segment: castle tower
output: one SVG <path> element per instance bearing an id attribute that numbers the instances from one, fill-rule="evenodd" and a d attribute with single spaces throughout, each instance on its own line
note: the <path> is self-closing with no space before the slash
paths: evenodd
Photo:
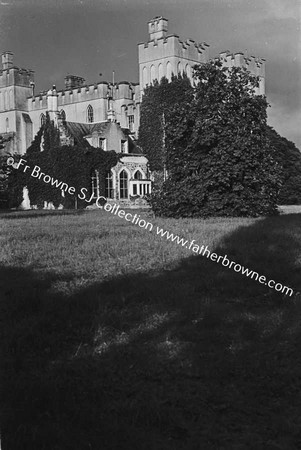
<path id="1" fill-rule="evenodd" d="M 27 98 L 32 95 L 34 83 L 34 72 L 30 70 L 15 67 L 13 63 L 13 52 L 6 51 L 2 55 L 2 70 L 0 70 L 0 134 L 11 138 L 10 144 L 8 150 L 12 152 L 23 154 L 33 139 L 32 126 L 32 122 L 27 110 Z"/>
<path id="2" fill-rule="evenodd" d="M 160 81 L 162 77 L 166 77 L 170 80 L 172 75 L 185 72 L 192 81 L 193 70 L 193 66 L 200 63 L 204 63 L 209 61 L 209 45 L 205 43 L 199 44 L 190 39 L 184 42 L 180 40 L 179 36 L 174 34 L 168 35 L 168 20 L 162 17 L 157 17 L 148 22 L 149 39 L 147 43 L 142 43 L 138 44 L 139 62 L 139 81 L 141 91 L 156 80 Z"/>
<path id="3" fill-rule="evenodd" d="M 253 56 L 248 57 L 241 52 L 235 53 L 234 55 L 227 50 L 219 54 L 219 58 L 221 61 L 224 67 L 239 67 L 246 68 L 251 74 L 259 77 L 259 86 L 256 90 L 256 95 L 265 95 L 265 59 L 261 58 L 257 58 Z"/>

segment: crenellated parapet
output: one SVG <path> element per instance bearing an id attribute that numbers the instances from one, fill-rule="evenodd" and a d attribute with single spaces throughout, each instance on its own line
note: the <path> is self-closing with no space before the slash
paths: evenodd
<path id="1" fill-rule="evenodd" d="M 182 41 L 179 36 L 175 34 L 170 35 L 155 41 L 150 41 L 146 43 L 142 43 L 138 44 L 139 59 L 139 63 L 143 64 L 158 58 L 165 58 L 176 57 L 194 61 L 196 63 L 207 62 L 209 58 L 209 46 L 206 42 L 198 43 L 190 39 Z"/>
<path id="2" fill-rule="evenodd" d="M 185 72 L 192 81 L 193 67 L 197 64 L 205 63 L 209 61 L 209 46 L 206 42 L 198 43 L 191 39 L 185 41 L 181 40 L 179 36 L 175 34 L 167 35 L 168 27 L 168 21 L 162 17 L 155 17 L 149 24 L 149 42 L 138 44 L 139 68 L 140 91 L 141 91 L 148 85 L 152 84 L 157 78 L 159 82 L 163 76 L 170 80 L 173 73 L 174 75 Z"/>
<path id="3" fill-rule="evenodd" d="M 239 67 L 246 68 L 251 74 L 259 77 L 259 88 L 257 88 L 256 93 L 260 95 L 265 95 L 265 59 L 252 56 L 247 57 L 244 53 L 240 52 L 233 54 L 228 51 L 221 52 L 218 59 L 222 62 L 223 66 L 228 68 L 235 67 Z"/>
<path id="4" fill-rule="evenodd" d="M 209 45 L 205 42 L 199 43 L 191 39 L 182 40 L 177 34 L 169 34 L 168 29 L 168 20 L 160 16 L 148 21 L 148 37 L 147 42 L 138 44 L 139 68 L 139 83 L 132 83 L 127 81 L 113 82 L 100 81 L 88 85 L 82 76 L 68 74 L 64 80 L 64 88 L 59 90 L 54 86 L 46 91 L 34 93 L 34 71 L 14 66 L 13 52 L 7 51 L 1 55 L 2 65 L 0 72 L 0 133 L 12 133 L 14 150 L 20 153 L 24 152 L 43 123 L 47 112 L 60 128 L 66 121 L 83 124 L 112 123 L 120 124 L 134 140 L 139 128 L 140 116 L 140 107 L 144 88 L 163 77 L 171 80 L 173 74 L 185 73 L 194 85 L 197 82 L 193 78 L 194 67 L 199 64 L 204 64 L 210 62 Z M 232 53 L 226 51 L 221 53 L 217 59 L 221 60 L 224 67 L 244 67 L 253 74 L 259 77 L 259 86 L 256 91 L 257 94 L 265 94 L 265 60 L 254 56 L 247 56 L 242 53 Z M 69 137 L 64 135 L 61 140 L 68 142 Z"/>

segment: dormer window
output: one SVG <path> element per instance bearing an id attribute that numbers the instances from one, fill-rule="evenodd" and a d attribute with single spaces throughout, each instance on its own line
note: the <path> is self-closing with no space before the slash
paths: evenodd
<path id="1" fill-rule="evenodd" d="M 65 122 L 66 120 L 66 114 L 64 110 L 62 109 L 60 112 L 60 116 L 61 120 Z"/>
<path id="2" fill-rule="evenodd" d="M 99 141 L 99 146 L 98 144 L 99 148 L 101 148 L 102 150 L 106 150 L 106 140 L 105 138 L 101 138 L 100 136 Z"/>
<path id="3" fill-rule="evenodd" d="M 121 153 L 126 153 L 127 151 L 127 141 L 125 140 L 121 140 Z"/>

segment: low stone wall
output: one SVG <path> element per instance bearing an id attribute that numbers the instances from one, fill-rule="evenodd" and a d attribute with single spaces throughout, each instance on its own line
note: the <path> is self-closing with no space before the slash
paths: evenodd
<path id="1" fill-rule="evenodd" d="M 150 206 L 144 198 L 138 198 L 131 200 L 127 199 L 117 200 L 112 199 L 108 199 L 108 203 L 113 204 L 119 205 L 121 208 L 138 209 L 150 209 Z M 87 206 L 86 210 L 87 209 L 96 209 L 98 208 L 96 204 L 95 202 L 95 204 Z"/>

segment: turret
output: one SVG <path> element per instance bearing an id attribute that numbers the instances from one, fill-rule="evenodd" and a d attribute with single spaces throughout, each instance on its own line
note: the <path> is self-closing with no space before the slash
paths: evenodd
<path id="1" fill-rule="evenodd" d="M 150 21 L 148 22 L 149 40 L 152 41 L 156 41 L 157 39 L 164 38 L 167 36 L 168 26 L 168 20 L 163 18 L 162 16 L 160 17 L 156 17 Z"/>
<path id="2" fill-rule="evenodd" d="M 3 70 L 9 69 L 13 67 L 13 53 L 9 51 L 6 51 L 2 53 L 2 66 Z"/>

